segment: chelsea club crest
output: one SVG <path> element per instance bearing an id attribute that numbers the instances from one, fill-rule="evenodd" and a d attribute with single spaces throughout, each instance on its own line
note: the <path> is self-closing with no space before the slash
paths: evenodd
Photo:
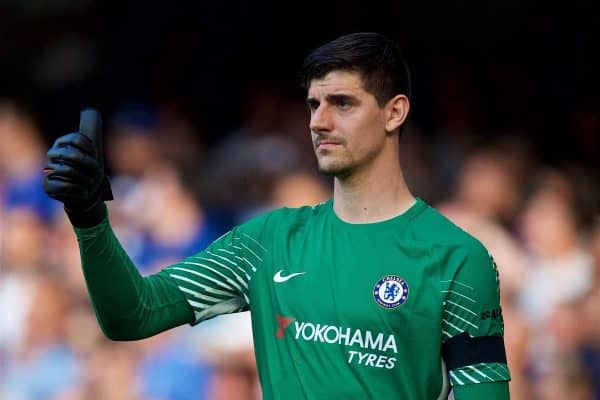
<path id="1" fill-rule="evenodd" d="M 382 278 L 376 283 L 373 291 L 373 295 L 376 302 L 381 306 L 388 309 L 396 308 L 397 307 L 405 302 L 409 293 L 409 289 L 405 280 L 395 275 L 389 275 Z"/>

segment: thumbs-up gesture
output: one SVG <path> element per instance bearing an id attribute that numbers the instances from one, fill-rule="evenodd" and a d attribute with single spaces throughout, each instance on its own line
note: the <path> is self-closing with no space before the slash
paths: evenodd
<path id="1" fill-rule="evenodd" d="M 84 218 L 81 224 L 75 223 L 73 215 L 77 221 L 81 221 L 82 217 L 88 217 L 92 214 L 99 215 L 100 209 L 104 213 L 104 207 L 100 207 L 105 200 L 112 200 L 112 192 L 105 172 L 103 156 L 103 145 L 100 114 L 96 110 L 88 109 L 81 112 L 79 131 L 60 136 L 48 151 L 44 168 L 43 188 L 48 196 L 62 202 L 74 225 L 87 226 L 99 222 L 98 218 Z"/>

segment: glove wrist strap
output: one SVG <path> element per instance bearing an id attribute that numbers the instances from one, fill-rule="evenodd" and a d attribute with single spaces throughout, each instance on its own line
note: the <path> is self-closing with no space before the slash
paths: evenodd
<path id="1" fill-rule="evenodd" d="M 70 209 L 65 205 L 65 211 L 72 225 L 78 228 L 88 228 L 96 226 L 103 221 L 107 214 L 107 209 L 105 203 L 99 199 L 92 205 L 84 210 L 80 209 Z"/>

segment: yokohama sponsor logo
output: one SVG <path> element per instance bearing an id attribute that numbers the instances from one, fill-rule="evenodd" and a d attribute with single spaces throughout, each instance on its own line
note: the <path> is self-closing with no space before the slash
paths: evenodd
<path id="1" fill-rule="evenodd" d="M 294 318 L 276 315 L 276 319 L 278 323 L 278 328 L 275 333 L 276 339 L 284 339 L 289 326 L 294 326 L 295 332 L 287 336 L 299 341 L 342 345 L 352 348 L 347 350 L 347 364 L 363 367 L 382 368 L 390 370 L 396 367 L 396 356 L 381 353 L 393 352 L 394 354 L 398 353 L 395 335 L 359 329 L 310 322 L 298 321 Z M 361 347 L 360 351 L 355 347 Z"/>
<path id="2" fill-rule="evenodd" d="M 311 341 L 332 344 L 338 344 L 348 346 L 357 346 L 363 349 L 377 350 L 383 352 L 392 351 L 397 354 L 397 348 L 395 336 L 391 334 L 386 334 L 379 332 L 373 332 L 369 330 L 364 330 L 310 322 L 294 321 L 295 333 L 294 338 L 297 340 Z"/>

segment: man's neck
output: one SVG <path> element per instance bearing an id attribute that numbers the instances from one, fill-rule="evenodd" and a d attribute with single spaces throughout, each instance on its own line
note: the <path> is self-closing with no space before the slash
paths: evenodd
<path id="1" fill-rule="evenodd" d="M 334 181 L 334 202 L 333 207 L 336 214 L 340 219 L 350 223 L 370 223 L 383 221 L 398 216 L 410 208 L 415 203 L 415 198 L 410 192 L 406 184 L 400 167 L 392 168 L 386 171 L 381 169 L 378 172 L 377 166 L 373 165 L 367 170 L 342 178 L 336 177 Z"/>

